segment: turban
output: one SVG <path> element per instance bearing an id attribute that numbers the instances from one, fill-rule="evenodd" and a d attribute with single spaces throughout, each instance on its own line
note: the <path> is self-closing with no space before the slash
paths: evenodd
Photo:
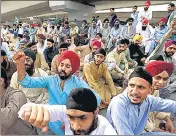
<path id="1" fill-rule="evenodd" d="M 38 34 L 37 36 L 42 39 L 45 40 L 46 40 L 46 37 L 42 34 Z"/>
<path id="2" fill-rule="evenodd" d="M 161 18 L 159 21 L 159 23 L 162 22 L 166 23 L 167 22 L 166 18 Z"/>
<path id="3" fill-rule="evenodd" d="M 102 48 L 101 48 L 94 53 L 96 54 L 101 54 L 105 56 L 106 56 L 106 51 Z"/>
<path id="4" fill-rule="evenodd" d="M 143 38 L 141 35 L 137 34 L 133 37 L 133 42 L 136 42 L 137 40 L 141 42 L 142 42 Z"/>
<path id="5" fill-rule="evenodd" d="M 151 3 L 150 0 L 148 0 L 143 4 L 145 5 L 149 5 L 150 7 Z"/>
<path id="6" fill-rule="evenodd" d="M 148 71 L 152 76 L 153 77 L 163 72 L 164 71 L 166 71 L 170 77 L 173 71 L 174 67 L 173 63 L 168 63 L 164 61 L 153 61 L 155 62 L 151 62 L 147 64 L 145 68 L 147 72 Z"/>
<path id="7" fill-rule="evenodd" d="M 61 62 L 66 59 L 69 59 L 71 63 L 72 68 L 72 72 L 74 73 L 79 69 L 80 65 L 80 59 L 78 55 L 72 51 L 65 51 L 63 54 L 58 57 L 58 64 L 60 65 Z"/>
<path id="8" fill-rule="evenodd" d="M 149 22 L 147 19 L 143 19 L 142 22 L 142 24 L 148 24 Z"/>
<path id="9" fill-rule="evenodd" d="M 35 27 L 37 25 L 33 24 L 30 24 L 31 27 Z"/>
<path id="10" fill-rule="evenodd" d="M 76 88 L 78 89 L 73 89 L 70 93 L 67 100 L 66 104 L 66 108 L 69 109 L 73 109 L 82 111 L 87 112 L 94 112 L 97 108 L 97 101 L 96 97 L 93 92 L 89 89 L 85 88 Z"/>
<path id="11" fill-rule="evenodd" d="M 27 46 L 27 48 L 29 48 L 37 44 L 34 42 L 31 43 L 30 42 Z"/>
<path id="12" fill-rule="evenodd" d="M 68 50 L 68 44 L 66 43 L 64 43 L 60 45 L 59 48 L 59 49 L 62 48 L 67 48 Z"/>
<path id="13" fill-rule="evenodd" d="M 172 40 L 170 40 L 166 42 L 165 45 L 165 49 L 169 47 L 174 44 L 175 45 L 176 45 L 176 41 Z"/>
<path id="14" fill-rule="evenodd" d="M 96 47 L 101 48 L 102 44 L 101 42 L 96 39 L 93 39 L 91 42 L 91 48 L 93 48 L 93 46 L 98 46 Z"/>
<path id="15" fill-rule="evenodd" d="M 129 18 L 125 21 L 128 22 L 132 21 L 133 23 L 134 19 L 133 18 Z"/>
<path id="16" fill-rule="evenodd" d="M 141 78 L 145 80 L 151 84 L 152 86 L 152 82 L 153 82 L 151 74 L 144 69 L 143 67 L 139 66 L 137 66 L 134 70 L 129 77 L 129 81 L 131 78 L 137 77 Z"/>
<path id="17" fill-rule="evenodd" d="M 43 26 L 46 27 L 47 27 L 47 23 L 43 23 Z"/>
<path id="18" fill-rule="evenodd" d="M 22 34 L 18 34 L 18 37 L 23 38 L 23 35 Z"/>
<path id="19" fill-rule="evenodd" d="M 35 53 L 30 50 L 26 48 L 23 50 L 25 55 L 31 58 L 32 58 L 33 62 L 34 61 L 36 60 L 36 56 Z"/>
<path id="20" fill-rule="evenodd" d="M 155 55 L 151 57 L 150 56 L 149 60 L 153 60 L 160 61 L 158 60 L 164 61 L 163 56 L 161 55 Z"/>
<path id="21" fill-rule="evenodd" d="M 7 56 L 7 55 L 5 51 L 1 49 L 1 56 Z"/>

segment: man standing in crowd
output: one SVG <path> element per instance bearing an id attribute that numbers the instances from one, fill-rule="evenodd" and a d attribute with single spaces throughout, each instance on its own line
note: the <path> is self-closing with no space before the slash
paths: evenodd
<path id="1" fill-rule="evenodd" d="M 111 28 L 114 27 L 115 20 L 117 19 L 117 16 L 114 12 L 115 9 L 113 8 L 110 9 L 110 13 L 109 22 L 110 22 L 109 25 Z"/>
<path id="2" fill-rule="evenodd" d="M 130 17 L 133 18 L 134 21 L 133 24 L 135 27 L 136 29 L 136 26 L 138 22 L 138 20 L 137 22 L 139 12 L 137 11 L 138 7 L 136 6 L 134 6 L 132 10 L 134 11 L 132 12 Z"/>
<path id="3" fill-rule="evenodd" d="M 168 14 L 166 18 L 166 25 L 168 21 L 170 17 L 170 16 L 173 12 L 175 8 L 175 4 L 173 3 L 172 3 L 168 4 L 168 6 L 167 11 L 168 9 Z"/>
<path id="4" fill-rule="evenodd" d="M 140 27 L 141 25 L 142 20 L 147 19 L 149 22 L 152 18 L 152 12 L 149 8 L 151 4 L 150 0 L 147 0 L 144 4 L 144 10 L 139 12 L 138 17 L 138 22 L 137 27 Z"/>
<path id="5" fill-rule="evenodd" d="M 20 85 L 25 88 L 45 88 L 48 90 L 49 96 L 49 104 L 52 105 L 56 104 L 61 105 L 65 105 L 68 97 L 72 89 L 83 87 L 86 88 L 90 88 L 84 81 L 77 77 L 73 75 L 79 68 L 80 66 L 80 58 L 74 52 L 70 51 L 65 51 L 58 59 L 58 64 L 57 62 L 58 68 L 58 74 L 51 76 L 41 77 L 37 77 L 33 78 L 26 74 L 25 67 L 25 56 L 24 52 L 20 51 L 16 53 L 15 54 L 13 58 L 15 61 L 17 65 L 17 69 L 18 79 Z M 63 122 L 57 121 L 58 122 L 53 122 L 48 124 L 51 131 L 56 134 L 64 134 L 64 132 L 61 128 L 61 125 L 63 129 Z M 97 100 L 99 104 L 101 100 L 97 94 Z"/>

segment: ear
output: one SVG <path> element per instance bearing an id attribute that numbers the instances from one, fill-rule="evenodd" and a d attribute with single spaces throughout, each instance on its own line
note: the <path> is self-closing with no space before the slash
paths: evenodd
<path id="1" fill-rule="evenodd" d="M 150 85 L 149 94 L 151 94 L 153 89 L 152 86 L 153 85 Z"/>
<path id="2" fill-rule="evenodd" d="M 94 112 L 95 117 L 97 118 L 99 113 L 99 109 L 97 108 Z"/>
<path id="3" fill-rule="evenodd" d="M 4 83 L 4 79 L 2 78 L 0 78 L 1 83 L 1 87 Z"/>

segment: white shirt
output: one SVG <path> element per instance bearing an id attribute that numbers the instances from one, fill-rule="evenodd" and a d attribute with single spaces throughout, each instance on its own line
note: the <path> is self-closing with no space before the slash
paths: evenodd
<path id="1" fill-rule="evenodd" d="M 64 105 L 43 105 L 45 109 L 46 108 L 49 111 L 50 115 L 50 122 L 54 122 L 60 120 L 58 121 L 64 122 L 65 126 L 65 135 L 74 135 L 71 129 L 70 128 L 70 124 L 68 120 L 68 117 L 66 113 L 66 106 Z M 98 115 L 98 124 L 96 129 L 89 134 L 92 135 L 117 135 L 116 131 L 115 130 L 105 117 L 104 117 L 100 115 Z M 19 114 L 20 119 L 22 114 L 25 110 L 25 106 L 29 104 L 33 104 L 32 103 L 28 103 L 28 104 L 23 105 L 18 114 Z"/>
<path id="2" fill-rule="evenodd" d="M 149 8 L 147 11 L 143 11 L 145 10 L 139 12 L 138 16 L 138 20 L 139 22 L 142 21 L 143 18 L 147 18 L 145 19 L 150 20 L 152 19 L 152 12 Z"/>
<path id="3" fill-rule="evenodd" d="M 136 33 L 139 33 L 144 39 L 145 40 L 151 39 L 153 37 L 154 33 L 155 30 L 151 27 L 153 26 L 148 25 L 145 31 L 142 31 L 142 27 L 140 24 L 140 26 L 136 28 Z"/>
<path id="4" fill-rule="evenodd" d="M 18 34 L 22 34 L 23 36 L 23 28 L 19 28 L 18 33 Z"/>

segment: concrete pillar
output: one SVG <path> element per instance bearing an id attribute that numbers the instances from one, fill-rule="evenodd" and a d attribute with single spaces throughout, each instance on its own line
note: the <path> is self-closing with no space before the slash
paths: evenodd
<path id="1" fill-rule="evenodd" d="M 52 10 L 68 12 L 68 18 L 70 21 L 76 19 L 79 21 L 84 20 L 82 19 L 86 19 L 88 18 L 88 14 L 96 13 L 94 12 L 96 11 L 95 7 L 90 6 L 75 2 L 71 1 L 49 1 L 49 5 Z"/>

